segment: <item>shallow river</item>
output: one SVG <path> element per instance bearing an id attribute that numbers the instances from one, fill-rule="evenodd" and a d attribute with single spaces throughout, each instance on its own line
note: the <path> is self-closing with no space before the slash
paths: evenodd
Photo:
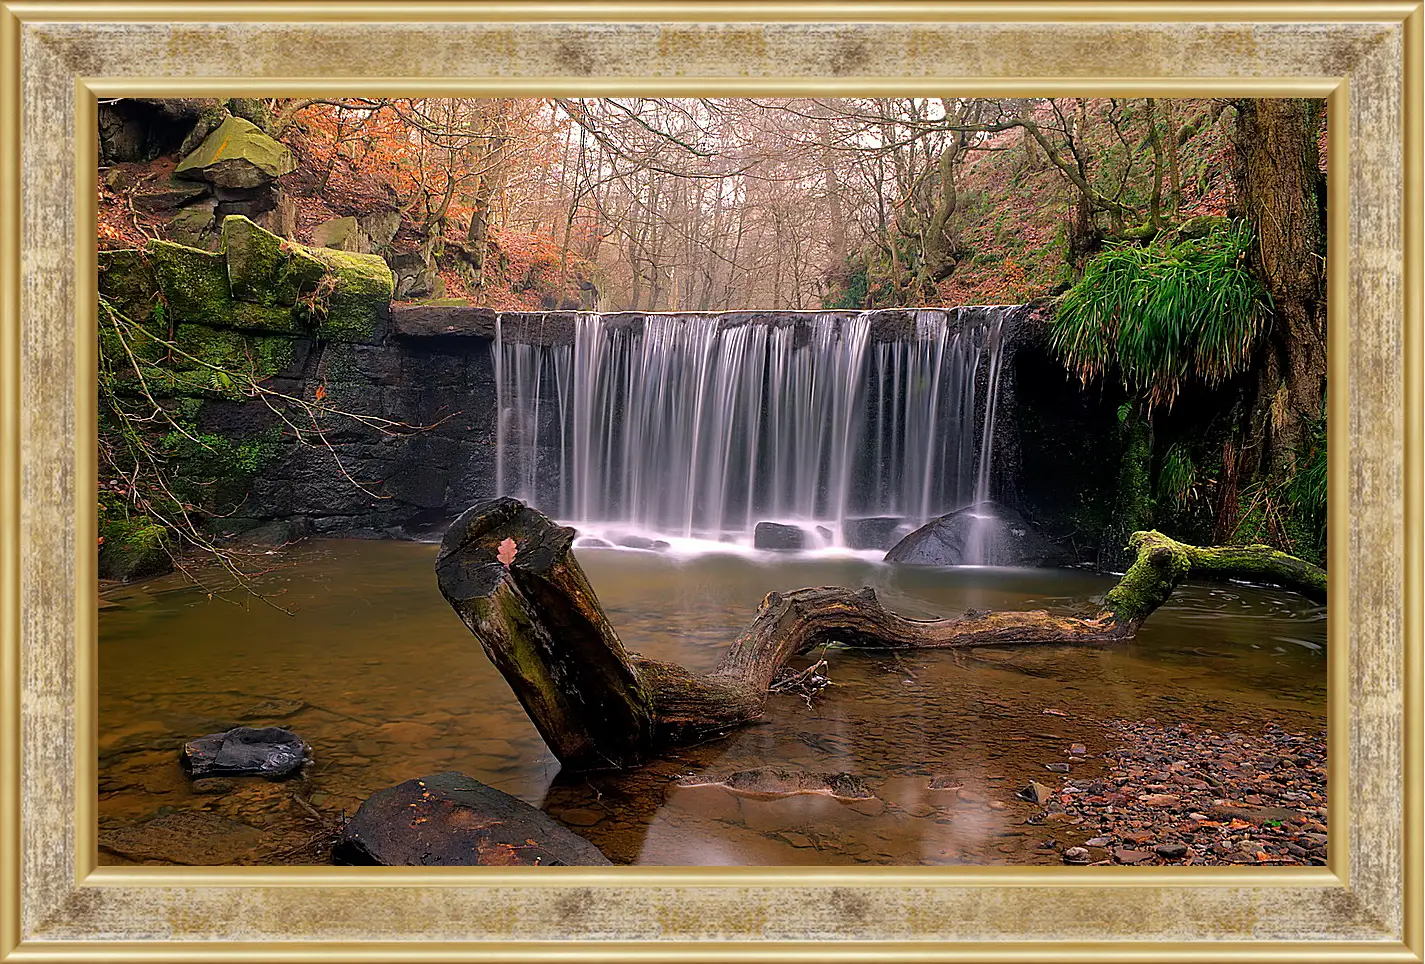
<path id="1" fill-rule="evenodd" d="M 416 777 L 455 769 L 541 807 L 595 843 L 617 864 L 1058 863 L 1042 829 L 1023 824 L 1033 807 L 1013 794 L 1030 779 L 1053 783 L 1044 765 L 1064 761 L 1070 744 L 1085 744 L 1087 758 L 1073 764 L 1075 778 L 1095 773 L 1116 719 L 1206 723 L 1217 726 L 1272 720 L 1291 727 L 1325 729 L 1325 610 L 1288 593 L 1233 585 L 1186 584 L 1128 643 L 1106 647 L 907 654 L 826 652 L 831 684 L 812 705 L 796 694 L 772 697 L 765 722 L 626 775 L 564 776 L 508 688 L 439 593 L 434 575 L 435 544 L 317 540 L 287 549 L 259 581 L 276 605 L 211 598 L 176 576 L 104 591 L 99 621 L 99 813 L 101 834 L 171 811 L 198 811 L 258 828 L 240 847 L 182 848 L 166 857 L 187 862 L 323 862 L 325 832 L 377 789 Z M 710 555 L 682 558 L 634 550 L 580 549 L 578 557 L 628 649 L 709 670 L 767 592 L 817 585 L 872 586 L 887 607 L 910 616 L 954 615 L 968 608 L 1082 612 L 1114 584 L 1112 579 L 1078 571 L 898 568 L 852 556 Z M 196 794 L 177 763 L 180 742 L 238 724 L 289 726 L 313 747 L 314 763 L 300 782 L 239 781 L 225 794 Z M 735 797 L 720 789 L 675 787 L 679 776 L 723 773 L 763 766 L 858 775 L 878 797 L 870 802 L 806 795 L 771 801 Z M 128 862 L 114 852 L 100 851 L 101 863 Z"/>

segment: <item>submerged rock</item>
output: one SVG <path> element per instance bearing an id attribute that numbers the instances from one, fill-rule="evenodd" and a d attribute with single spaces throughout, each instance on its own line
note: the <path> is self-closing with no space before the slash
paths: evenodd
<path id="1" fill-rule="evenodd" d="M 769 766 L 734 772 L 725 776 L 699 775 L 683 778 L 678 785 L 685 787 L 720 786 L 738 795 L 756 799 L 769 799 L 800 794 L 823 794 L 848 799 L 866 799 L 875 796 L 860 778 L 848 773 L 816 773 Z"/>
<path id="2" fill-rule="evenodd" d="M 798 550 L 806 548 L 807 533 L 801 527 L 772 522 L 765 521 L 757 523 L 754 532 L 754 547 L 760 549 L 783 550 Z"/>
<path id="3" fill-rule="evenodd" d="M 889 562 L 936 566 L 981 565 L 1017 567 L 1043 567 L 1067 564 L 1070 560 L 1064 551 L 1043 537 L 1015 511 L 993 502 L 981 502 L 935 519 L 906 536 L 889 551 L 884 559 Z"/>
<path id="4" fill-rule="evenodd" d="M 223 865 L 237 863 L 250 856 L 265 838 L 261 831 L 248 825 L 235 822 L 204 811 L 177 811 L 131 826 L 104 830 L 97 836 L 100 849 L 135 861 L 155 861 L 186 865 Z"/>
<path id="5" fill-rule="evenodd" d="M 184 744 L 182 751 L 182 762 L 194 778 L 213 776 L 260 776 L 277 779 L 298 773 L 310 750 L 298 735 L 288 730 L 276 727 L 237 727 L 222 733 L 210 734 Z"/>
<path id="6" fill-rule="evenodd" d="M 611 862 L 591 843 L 523 801 L 485 785 L 464 774 L 454 771 L 411 780 L 375 793 L 363 803 L 344 829 L 332 853 L 337 864 L 400 866 L 561 866 L 607 866 Z"/>

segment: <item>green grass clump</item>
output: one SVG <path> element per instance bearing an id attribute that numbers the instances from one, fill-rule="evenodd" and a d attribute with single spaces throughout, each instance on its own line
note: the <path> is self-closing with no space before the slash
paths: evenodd
<path id="1" fill-rule="evenodd" d="M 1272 311 L 1271 298 L 1249 270 L 1248 255 L 1252 239 L 1248 226 L 1237 222 L 1198 239 L 1184 240 L 1170 247 L 1115 246 L 1087 262 L 1083 277 L 1067 292 L 1049 328 L 1050 347 L 1085 384 L 1117 371 L 1125 388 L 1154 405 L 1171 405 L 1191 376 L 1212 387 L 1247 368 L 1251 354 L 1266 329 Z"/>

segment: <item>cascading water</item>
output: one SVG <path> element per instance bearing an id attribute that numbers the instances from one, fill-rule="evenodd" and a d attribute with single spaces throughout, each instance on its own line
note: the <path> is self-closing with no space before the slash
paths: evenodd
<path id="1" fill-rule="evenodd" d="M 843 545 L 844 522 L 849 518 L 891 516 L 911 527 L 989 495 L 1003 329 L 1014 309 L 997 307 L 856 313 L 685 314 L 607 315 L 579 313 L 567 344 L 541 345 L 518 341 L 496 320 L 495 372 L 498 389 L 497 487 L 591 534 L 614 531 L 749 544 L 758 521 L 781 521 L 821 532 L 824 544 Z"/>

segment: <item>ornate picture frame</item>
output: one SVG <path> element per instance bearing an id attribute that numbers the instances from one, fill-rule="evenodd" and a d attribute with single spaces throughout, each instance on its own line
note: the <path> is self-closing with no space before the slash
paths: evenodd
<path id="1" fill-rule="evenodd" d="M 0 662 L 0 959 L 9 960 L 853 960 L 1421 960 L 1421 736 L 1422 6 L 1418 3 L 777 3 L 184 3 L 160 1 L 0 4 L 0 159 L 3 424 L 3 658 Z M 1329 707 L 1331 856 L 1328 868 L 443 868 L 169 868 L 96 866 L 94 457 L 96 100 L 116 96 L 359 94 L 842 94 L 944 92 L 961 94 L 1324 97 L 1329 101 L 1330 497 Z"/>

